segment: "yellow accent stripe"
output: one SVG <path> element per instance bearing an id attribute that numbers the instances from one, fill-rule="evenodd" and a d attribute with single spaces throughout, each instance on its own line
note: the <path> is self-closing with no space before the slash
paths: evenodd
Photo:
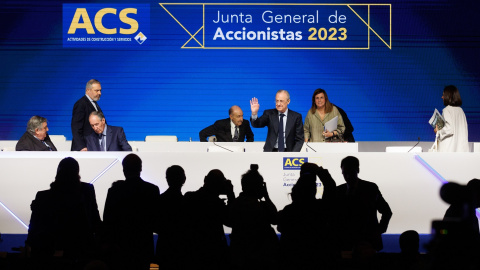
<path id="1" fill-rule="evenodd" d="M 386 45 L 389 49 L 391 49 L 391 45 L 387 44 L 384 40 L 384 39 L 379 36 L 374 29 L 370 27 L 369 23 L 365 22 L 363 18 L 356 12 L 353 9 L 349 4 L 348 6 L 357 16 L 369 29 L 370 30 Z M 370 5 L 368 5 L 368 22 L 369 20 L 370 12 L 369 7 L 370 9 Z"/>
<path id="2" fill-rule="evenodd" d="M 192 38 L 202 47 L 203 47 L 203 43 L 202 45 L 195 37 L 194 39 L 194 35 L 191 34 L 177 19 L 163 6 L 164 5 L 160 3 L 160 5 L 179 25 L 191 36 L 191 40 Z M 203 29 L 203 26 L 202 27 Z"/>

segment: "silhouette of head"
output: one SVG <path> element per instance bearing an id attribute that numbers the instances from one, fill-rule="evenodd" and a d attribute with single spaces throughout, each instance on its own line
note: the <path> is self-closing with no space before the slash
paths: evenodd
<path id="1" fill-rule="evenodd" d="M 258 167 L 251 167 L 251 169 L 246 172 L 246 173 L 242 175 L 241 180 L 242 190 L 244 194 L 244 195 L 260 199 L 261 198 L 263 197 L 263 188 L 264 180 L 260 173 L 258 171 Z"/>
<path id="2" fill-rule="evenodd" d="M 57 168 L 57 172 L 54 183 L 51 184 L 52 189 L 54 187 L 74 185 L 78 184 L 80 182 L 79 169 L 79 164 L 73 157 L 68 157 L 61 160 Z"/>
<path id="3" fill-rule="evenodd" d="M 316 199 L 315 196 L 317 191 L 316 184 L 316 174 L 305 173 L 300 176 L 295 185 L 293 186 L 291 196 L 294 203 L 298 202 L 302 202 L 311 201 Z"/>
<path id="4" fill-rule="evenodd" d="M 467 187 L 468 190 L 472 199 L 473 204 L 474 208 L 479 208 L 480 206 L 480 180 L 478 179 L 473 179 L 468 182 Z"/>
<path id="5" fill-rule="evenodd" d="M 351 185 L 355 185 L 358 181 L 359 166 L 359 162 L 358 158 L 352 156 L 348 156 L 342 160 L 341 163 L 342 174 L 343 174 L 345 180 L 349 186 Z"/>
<path id="6" fill-rule="evenodd" d="M 409 230 L 402 233 L 399 238 L 399 242 L 400 248 L 402 253 L 407 254 L 417 254 L 419 251 L 419 241 L 420 241 L 418 232 L 417 232 L 413 230 Z"/>
<path id="7" fill-rule="evenodd" d="M 312 174 L 316 174 L 318 169 L 319 168 L 317 164 L 313 163 L 312 163 L 307 162 L 302 164 L 300 172 L 300 175 L 307 173 Z"/>
<path id="8" fill-rule="evenodd" d="M 169 186 L 169 187 L 176 188 L 180 189 L 182 187 L 186 180 L 186 178 L 184 170 L 181 166 L 177 165 L 174 165 L 167 168 L 166 173 L 166 179 Z"/>
<path id="9" fill-rule="evenodd" d="M 224 189 L 226 180 L 227 180 L 224 175 L 221 171 L 217 169 L 213 169 L 205 176 L 204 181 L 204 188 L 211 193 L 215 194 L 216 195 L 220 195 Z"/>
<path id="10" fill-rule="evenodd" d="M 443 185 L 440 190 L 440 197 L 446 202 L 450 204 L 456 204 L 464 202 L 466 202 L 467 198 L 468 198 L 468 194 L 466 186 L 461 185 L 457 183 L 451 182 Z"/>
<path id="11" fill-rule="evenodd" d="M 135 154 L 129 154 L 123 159 L 122 163 L 123 167 L 123 171 L 126 178 L 135 177 L 140 177 L 140 174 L 142 170 L 142 160 Z"/>

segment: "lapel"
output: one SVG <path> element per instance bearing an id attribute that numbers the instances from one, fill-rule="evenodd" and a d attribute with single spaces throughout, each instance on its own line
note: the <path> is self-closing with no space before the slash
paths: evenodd
<path id="1" fill-rule="evenodd" d="M 314 116 L 323 124 L 323 121 L 320 116 L 317 110 L 315 110 L 315 112 Z M 326 115 L 325 113 L 324 119 L 325 119 Z"/>
<path id="2" fill-rule="evenodd" d="M 93 139 L 94 137 L 94 145 L 96 149 L 92 150 L 95 151 L 102 151 L 99 141 L 99 137 L 97 133 L 94 131 L 93 131 L 90 136 L 92 136 Z"/>
<path id="3" fill-rule="evenodd" d="M 87 105 L 91 110 L 92 112 L 97 110 L 95 108 L 93 105 L 91 101 L 90 103 L 90 101 L 85 94 L 83 97 L 85 101 L 88 105 Z"/>
<path id="4" fill-rule="evenodd" d="M 31 137 L 31 139 L 33 142 L 38 148 L 39 149 L 44 150 L 48 149 L 40 140 L 36 138 L 32 135 L 29 132 L 29 134 Z"/>
<path id="5" fill-rule="evenodd" d="M 229 118 L 227 118 L 225 122 L 224 129 L 224 134 L 228 137 L 224 139 L 228 141 L 229 142 L 233 142 L 233 135 L 231 131 L 231 119 Z"/>
<path id="6" fill-rule="evenodd" d="M 317 118 L 319 122 L 323 124 L 321 125 L 325 125 L 324 121 L 325 121 L 326 118 L 327 120 L 327 116 L 331 113 L 325 113 L 324 117 L 323 115 L 323 121 L 322 118 L 321 119 L 320 115 L 316 109 L 315 112 L 315 118 Z"/>
<path id="7" fill-rule="evenodd" d="M 92 112 L 97 110 L 95 108 L 91 101 L 84 95 L 84 98 L 86 102 L 91 109 Z M 99 112 L 102 112 L 101 108 L 99 106 L 97 102 L 98 107 L 97 105 L 97 108 Z"/>
<path id="8" fill-rule="evenodd" d="M 50 138 L 47 132 L 46 138 L 44 140 L 50 147 L 53 150 L 51 151 L 55 151 L 57 150 Z M 44 145 L 46 149 L 50 150 L 49 148 Z"/>
<path id="9" fill-rule="evenodd" d="M 113 131 L 111 126 L 107 126 L 107 130 L 106 139 L 107 137 L 106 146 L 106 151 L 109 151 L 110 147 L 111 143 L 112 145 Z"/>
<path id="10" fill-rule="evenodd" d="M 291 130 L 294 123 L 293 114 L 291 110 L 289 110 L 289 111 L 286 124 L 285 127 L 286 125 L 285 129 L 286 127 L 285 134 L 285 138 L 287 138 Z"/>
<path id="11" fill-rule="evenodd" d="M 278 136 L 278 131 L 279 121 L 278 110 L 274 109 L 272 114 L 271 117 L 270 121 L 274 122 L 273 123 L 273 127 L 275 135 Z"/>
<path id="12" fill-rule="evenodd" d="M 228 117 L 226 123 L 225 127 L 226 131 L 225 129 L 225 134 L 229 134 L 229 138 L 233 138 L 233 135 L 231 129 L 231 119 L 229 118 Z M 233 139 L 232 140 L 233 142 Z"/>
<path id="13" fill-rule="evenodd" d="M 239 140 L 238 140 L 239 142 L 244 141 L 244 137 L 245 137 L 243 132 L 245 123 L 245 121 L 243 121 L 241 125 L 238 128 L 239 136 Z"/>

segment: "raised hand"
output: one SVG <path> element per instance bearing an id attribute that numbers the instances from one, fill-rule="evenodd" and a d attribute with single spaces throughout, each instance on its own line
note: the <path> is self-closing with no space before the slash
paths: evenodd
<path id="1" fill-rule="evenodd" d="M 258 103 L 258 99 L 254 97 L 254 98 L 251 99 L 250 102 L 252 115 L 257 115 L 260 107 L 260 104 Z"/>

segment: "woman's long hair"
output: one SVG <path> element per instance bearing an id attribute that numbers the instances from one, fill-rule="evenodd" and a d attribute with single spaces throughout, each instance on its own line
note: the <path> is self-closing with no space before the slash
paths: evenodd
<path id="1" fill-rule="evenodd" d="M 330 102 L 328 98 L 328 96 L 325 90 L 319 88 L 314 91 L 312 98 L 312 106 L 310 110 L 312 114 L 315 114 L 317 107 L 315 103 L 315 98 L 317 94 L 323 93 L 325 98 L 325 113 L 329 113 L 332 112 L 333 108 L 333 106 Z"/>

